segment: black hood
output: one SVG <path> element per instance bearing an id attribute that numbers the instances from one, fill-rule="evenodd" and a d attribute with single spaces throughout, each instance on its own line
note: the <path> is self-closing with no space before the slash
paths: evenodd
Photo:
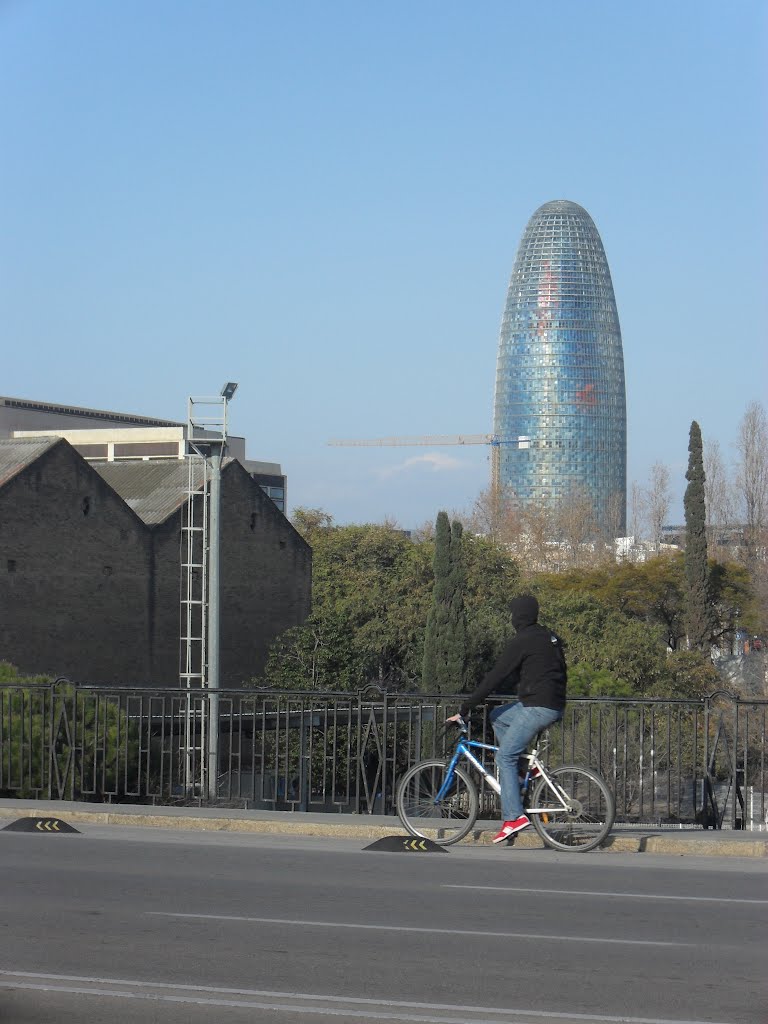
<path id="1" fill-rule="evenodd" d="M 538 621 L 539 605 L 537 599 L 531 595 L 523 595 L 514 599 L 510 603 L 511 618 L 513 626 L 517 630 L 534 624 Z"/>

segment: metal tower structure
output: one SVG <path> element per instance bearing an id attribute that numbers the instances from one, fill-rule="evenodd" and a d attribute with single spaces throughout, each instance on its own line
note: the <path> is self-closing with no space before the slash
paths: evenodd
<path id="1" fill-rule="evenodd" d="M 186 499 L 181 532 L 180 575 L 180 683 L 187 691 L 184 745 L 184 791 L 191 792 L 198 783 L 210 800 L 217 797 L 218 739 L 220 540 L 221 469 L 226 450 L 228 427 L 228 403 L 239 385 L 228 382 L 217 397 L 189 397 L 186 442 L 187 476 Z M 193 690 L 209 690 L 207 699 L 193 697 Z"/>

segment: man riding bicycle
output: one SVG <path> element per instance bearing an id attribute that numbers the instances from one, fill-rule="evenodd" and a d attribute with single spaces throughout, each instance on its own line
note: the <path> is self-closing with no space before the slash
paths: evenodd
<path id="1" fill-rule="evenodd" d="M 496 755 L 501 789 L 502 826 L 492 842 L 500 843 L 531 824 L 523 809 L 518 768 L 520 758 L 535 734 L 562 719 L 566 701 L 567 670 L 562 641 L 553 632 L 538 624 L 539 603 L 532 595 L 523 595 L 510 601 L 511 620 L 516 633 L 506 644 L 496 663 L 471 694 L 463 698 L 459 713 L 449 718 L 449 722 L 458 721 L 467 716 L 473 707 L 483 702 L 492 692 L 517 693 L 518 702 L 494 708 L 490 715 L 499 750 Z"/>

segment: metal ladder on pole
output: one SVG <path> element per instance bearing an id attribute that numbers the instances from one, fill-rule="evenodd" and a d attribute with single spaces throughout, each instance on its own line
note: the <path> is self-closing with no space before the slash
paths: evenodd
<path id="1" fill-rule="evenodd" d="M 202 688 L 206 681 L 206 638 L 208 527 L 208 477 L 206 460 L 198 454 L 189 454 L 187 458 L 187 485 L 185 493 L 186 500 L 181 529 L 181 581 L 180 680 L 187 688 Z"/>
<path id="2" fill-rule="evenodd" d="M 182 758 L 183 786 L 186 795 L 194 794 L 196 787 L 202 786 L 205 769 L 205 716 L 201 714 L 202 702 L 195 698 L 193 690 L 204 690 L 207 680 L 207 653 L 208 507 L 209 487 L 207 459 L 191 449 L 187 457 L 187 481 L 181 531 L 180 570 L 180 685 L 187 690 L 186 696 Z"/>
<path id="3" fill-rule="evenodd" d="M 189 398 L 186 449 L 187 471 L 186 501 L 182 518 L 180 562 L 180 686 L 186 690 L 186 697 L 181 757 L 184 793 L 188 797 L 215 793 L 218 734 L 210 733 L 211 721 L 218 723 L 218 692 L 209 698 L 206 692 L 211 684 L 209 676 L 214 670 L 209 661 L 209 619 L 211 560 L 211 518 L 212 458 L 220 461 L 227 434 L 227 397 L 223 394 L 212 398 Z M 210 642 L 212 653 L 214 644 L 214 638 Z M 217 676 L 213 686 L 219 686 Z"/>

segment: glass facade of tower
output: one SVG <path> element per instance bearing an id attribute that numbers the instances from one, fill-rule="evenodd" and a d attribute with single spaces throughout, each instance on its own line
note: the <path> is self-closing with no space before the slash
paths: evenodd
<path id="1" fill-rule="evenodd" d="M 521 504 L 556 509 L 583 497 L 590 499 L 600 528 L 617 535 L 626 529 L 626 407 L 622 341 L 612 282 L 601 239 L 589 214 L 575 203 L 555 200 L 542 206 L 532 215 L 520 243 L 509 286 L 500 335 L 495 392 L 494 431 L 499 439 L 499 484 L 510 489 Z"/>

